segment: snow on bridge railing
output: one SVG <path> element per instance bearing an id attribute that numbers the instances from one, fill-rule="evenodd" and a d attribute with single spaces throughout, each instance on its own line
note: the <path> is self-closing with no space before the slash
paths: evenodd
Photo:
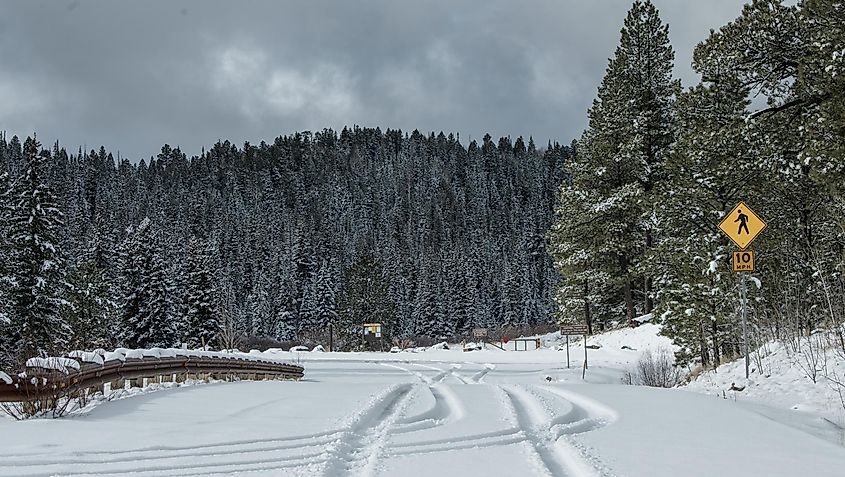
<path id="1" fill-rule="evenodd" d="M 125 388 L 127 384 L 131 387 L 143 387 L 145 383 L 180 382 L 189 379 L 237 379 L 248 380 L 279 379 L 301 379 L 304 374 L 304 368 L 298 365 L 253 354 L 216 352 L 197 350 L 151 348 L 147 349 L 133 349 L 119 348 L 113 351 L 97 350 L 92 352 L 76 351 L 70 353 L 65 357 L 30 358 L 26 363 L 26 369 L 16 374 L 0 373 L 0 402 L 39 402 L 44 406 L 63 398 L 70 398 L 81 394 L 106 393 L 106 385 L 111 390 Z"/>

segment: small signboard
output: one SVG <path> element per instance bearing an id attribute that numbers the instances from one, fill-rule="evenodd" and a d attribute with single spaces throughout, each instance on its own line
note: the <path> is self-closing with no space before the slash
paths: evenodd
<path id="1" fill-rule="evenodd" d="M 583 336 L 584 342 L 584 369 L 582 373 L 582 379 L 584 378 L 587 367 L 587 338 L 589 330 L 587 324 L 575 323 L 573 324 L 562 324 L 560 328 L 561 336 L 566 336 L 567 369 L 570 367 L 570 342 L 569 337 L 574 335 L 576 336 L 580 335 Z"/>
<path id="2" fill-rule="evenodd" d="M 720 230 L 724 233 L 742 250 L 746 249 L 768 225 L 752 210 L 744 202 L 740 202 L 729 212 L 719 225 Z"/>
<path id="3" fill-rule="evenodd" d="M 382 332 L 383 330 L 381 323 L 366 323 L 362 325 L 363 329 L 363 344 L 371 349 L 384 351 L 384 340 Z"/>
<path id="4" fill-rule="evenodd" d="M 586 324 L 563 324 L 560 329 L 561 335 L 588 335 L 588 328 Z"/>
<path id="5" fill-rule="evenodd" d="M 483 338 L 488 336 L 488 329 L 486 328 L 474 328 L 472 333 L 474 337 L 479 338 Z"/>
<path id="6" fill-rule="evenodd" d="M 380 338 L 382 334 L 382 325 L 379 323 L 368 323 L 363 325 L 364 331 L 365 336 L 369 334 L 377 338 Z"/>
<path id="7" fill-rule="evenodd" d="M 755 272 L 755 258 L 753 250 L 744 250 L 742 251 L 734 251 L 732 255 L 732 272 Z"/>

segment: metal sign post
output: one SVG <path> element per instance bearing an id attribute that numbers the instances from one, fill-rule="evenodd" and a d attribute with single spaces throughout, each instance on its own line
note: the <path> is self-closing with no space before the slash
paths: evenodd
<path id="1" fill-rule="evenodd" d="M 584 350 L 585 354 L 584 365 L 584 372 L 582 372 L 582 379 L 585 374 L 587 363 L 587 354 L 586 341 L 588 333 L 588 327 L 584 324 L 567 324 L 561 326 L 560 330 L 561 336 L 566 335 L 566 341 L 567 363 L 567 368 L 570 368 L 570 346 L 569 335 L 583 335 L 584 339 Z"/>
<path id="2" fill-rule="evenodd" d="M 569 340 L 569 336 L 567 333 L 566 338 L 566 344 L 567 364 L 567 369 L 571 368 L 570 367 L 570 353 Z"/>
<path id="3" fill-rule="evenodd" d="M 747 314 L 747 292 L 746 285 L 747 273 L 743 272 L 741 279 L 741 320 L 743 336 L 743 353 L 745 356 L 745 371 L 746 379 L 749 379 L 749 371 L 750 361 L 748 341 Z"/>
<path id="4" fill-rule="evenodd" d="M 749 343 L 747 320 L 747 272 L 755 272 L 755 259 L 754 252 L 746 249 L 768 225 L 742 201 L 731 210 L 719 224 L 719 229 L 733 241 L 741 250 L 734 251 L 732 257 L 732 271 L 741 274 L 741 322 L 743 338 L 742 350 L 745 360 L 745 370 L 746 380 L 750 375 L 750 366 Z"/>
<path id="5" fill-rule="evenodd" d="M 587 335 L 585 332 L 584 337 L 584 362 L 582 372 L 582 380 L 585 380 L 586 371 L 588 367 L 587 352 Z"/>

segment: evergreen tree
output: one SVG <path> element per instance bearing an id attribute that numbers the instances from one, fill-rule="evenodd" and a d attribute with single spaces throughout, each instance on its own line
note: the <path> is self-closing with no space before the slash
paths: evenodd
<path id="1" fill-rule="evenodd" d="M 204 241 L 195 238 L 190 241 L 189 246 L 187 288 L 186 292 L 187 310 L 185 341 L 190 348 L 196 348 L 214 345 L 217 341 L 220 325 L 218 315 L 217 291 L 215 284 L 214 250 Z"/>
<path id="2" fill-rule="evenodd" d="M 72 349 L 83 350 L 92 350 L 98 348 L 114 348 L 119 342 L 117 337 L 112 334 L 112 325 L 117 315 L 117 304 L 112 297 L 112 285 L 107 279 L 105 271 L 99 267 L 92 257 L 82 262 L 69 276 L 68 299 L 70 305 L 67 314 L 67 320 L 73 330 L 73 334 L 69 344 Z"/>
<path id="3" fill-rule="evenodd" d="M 159 237 L 149 219 L 145 218 L 137 228 L 131 231 L 124 245 L 122 261 L 123 269 L 123 339 L 127 346 L 139 348 L 168 347 L 176 345 L 178 338 L 177 330 L 178 324 L 174 304 L 175 295 L 170 275 L 159 244 Z"/>
<path id="4" fill-rule="evenodd" d="M 45 182 L 46 156 L 35 139 L 27 138 L 24 145 L 25 168 L 21 176 L 15 180 L 10 197 L 12 201 L 8 225 L 12 254 L 11 274 L 12 278 L 10 318 L 3 348 L 20 360 L 33 356 L 44 356 L 62 351 L 67 348 L 72 332 L 70 325 L 61 318 L 67 303 L 63 296 L 68 287 L 61 248 L 58 240 L 64 226 L 63 217 L 52 191 Z"/>
<path id="5" fill-rule="evenodd" d="M 657 310 L 664 322 L 663 332 L 684 349 L 678 356 L 683 363 L 696 356 L 703 365 L 718 365 L 721 355 L 734 354 L 737 337 L 731 333 L 738 328 L 734 320 L 734 300 L 725 300 L 736 293 L 736 282 L 730 267 L 729 255 L 731 250 L 730 242 L 717 228 L 719 218 L 723 216 L 740 200 L 754 201 L 750 190 L 759 186 L 759 172 L 751 157 L 750 145 L 744 135 L 748 91 L 736 82 L 730 84 L 724 78 L 718 85 L 700 85 L 683 94 L 678 101 L 680 133 L 677 149 L 665 166 L 668 179 L 661 189 L 662 197 L 657 213 L 659 227 L 665 231 L 661 242 L 648 262 L 654 267 L 652 273 L 660 277 L 660 304 Z"/>
<path id="6" fill-rule="evenodd" d="M 323 261 L 317 273 L 314 285 L 315 297 L 315 303 L 311 319 L 314 327 L 318 329 L 323 329 L 337 322 L 337 310 L 335 286 L 336 280 L 332 269 L 328 262 Z"/>
<path id="7" fill-rule="evenodd" d="M 588 314 L 596 303 L 604 304 L 597 317 L 605 320 L 614 319 L 621 308 L 627 321 L 631 322 L 637 313 L 652 311 L 652 278 L 640 267 L 643 253 L 655 244 L 654 208 L 657 200 L 656 188 L 663 176 L 663 165 L 672 145 L 675 130 L 672 105 L 678 85 L 671 77 L 674 55 L 668 36 L 668 26 L 661 21 L 657 10 L 650 1 L 636 1 L 626 17 L 619 46 L 610 62 L 589 115 L 589 127 L 583 136 L 572 169 L 572 181 L 562 188 L 559 209 L 559 221 L 552 230 L 552 253 L 559 265 L 564 280 L 559 295 L 562 321 L 578 319 L 580 307 Z"/>

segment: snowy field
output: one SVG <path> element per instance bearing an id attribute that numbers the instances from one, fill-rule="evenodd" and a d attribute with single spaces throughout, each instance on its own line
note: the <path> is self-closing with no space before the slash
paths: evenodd
<path id="1" fill-rule="evenodd" d="M 572 369 L 565 368 L 565 353 L 548 349 L 526 352 L 435 350 L 412 353 L 273 353 L 306 365 L 306 379 L 300 382 L 271 381 L 209 384 L 164 390 L 101 404 L 83 414 L 58 420 L 0 421 L 0 476 L 204 475 L 331 476 L 505 476 L 524 475 L 583 476 L 841 476 L 845 463 L 845 449 L 794 424 L 811 420 L 813 415 L 795 414 L 785 423 L 734 401 L 686 391 L 620 385 L 623 372 L 643 350 L 621 350 L 622 341 L 635 348 L 645 345 L 647 326 L 598 338 L 603 348 L 591 351 L 586 381 L 581 380 L 582 347 L 572 348 Z"/>

